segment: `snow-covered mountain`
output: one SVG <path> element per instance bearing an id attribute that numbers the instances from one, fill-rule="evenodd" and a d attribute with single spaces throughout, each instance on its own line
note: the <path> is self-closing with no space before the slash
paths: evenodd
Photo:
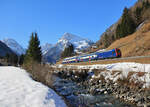
<path id="1" fill-rule="evenodd" d="M 50 50 L 53 46 L 54 45 L 47 43 L 41 46 L 42 53 L 43 55 L 47 53 L 49 49 Z"/>
<path id="2" fill-rule="evenodd" d="M 5 54 L 15 54 L 7 45 L 0 40 L 0 57 L 3 57 L 7 55 Z"/>
<path id="3" fill-rule="evenodd" d="M 75 52 L 78 52 L 79 51 L 87 48 L 93 44 L 94 43 L 90 40 L 82 38 L 76 35 L 74 35 L 70 33 L 65 33 L 58 41 L 55 45 L 54 44 L 52 48 L 51 46 L 51 49 L 47 51 L 48 52 L 44 54 L 43 59 L 44 61 L 49 62 L 56 62 L 56 59 L 57 61 L 60 57 L 61 52 L 70 44 L 74 44 L 73 45 L 75 49 Z"/>
<path id="4" fill-rule="evenodd" d="M 19 55 L 24 54 L 25 54 L 25 49 L 18 43 L 13 39 L 7 38 L 8 39 L 3 39 L 2 42 L 6 44 L 9 48 L 17 54 Z"/>
<path id="5" fill-rule="evenodd" d="M 68 42 L 74 45 L 75 49 L 75 51 L 80 50 L 82 50 L 88 47 L 92 44 L 94 43 L 90 40 L 82 38 L 76 35 L 74 35 L 70 33 L 65 33 L 62 37 L 62 39 L 61 37 L 57 44 L 66 44 L 64 45 L 68 44 Z M 63 48 L 65 48 L 64 46 Z"/>

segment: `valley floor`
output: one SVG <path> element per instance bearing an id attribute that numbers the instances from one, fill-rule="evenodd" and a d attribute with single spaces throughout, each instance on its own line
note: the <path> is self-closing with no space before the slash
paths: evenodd
<path id="1" fill-rule="evenodd" d="M 9 67 L 5 66 L 7 67 L 0 67 L 0 103 L 1 107 L 66 107 L 66 105 L 60 96 L 57 95 L 53 90 L 42 84 L 31 79 L 30 75 L 24 70 L 16 67 Z"/>

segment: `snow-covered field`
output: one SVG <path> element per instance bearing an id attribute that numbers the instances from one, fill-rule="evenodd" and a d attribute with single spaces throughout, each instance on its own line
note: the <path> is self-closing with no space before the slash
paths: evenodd
<path id="1" fill-rule="evenodd" d="M 31 79 L 31 78 L 28 73 L 24 70 L 16 67 L 0 67 L 0 107 L 66 107 L 66 105 L 60 96 L 57 95 L 53 90 L 42 84 Z"/>

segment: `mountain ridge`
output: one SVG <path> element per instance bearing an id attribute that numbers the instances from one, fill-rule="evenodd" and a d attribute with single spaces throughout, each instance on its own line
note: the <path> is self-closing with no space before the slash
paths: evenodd
<path id="1" fill-rule="evenodd" d="M 53 44 L 53 46 L 44 56 L 43 61 L 46 62 L 50 62 L 55 63 L 57 59 L 58 60 L 60 57 L 61 53 L 68 45 L 73 44 L 75 51 L 76 52 L 80 51 L 87 48 L 91 46 L 94 42 L 90 41 L 92 40 L 85 39 L 73 34 L 69 33 L 64 33 L 62 36 L 54 46 Z"/>
<path id="2" fill-rule="evenodd" d="M 0 40 L 0 57 L 5 57 L 7 53 L 8 54 L 15 54 L 7 45 Z"/>
<path id="3" fill-rule="evenodd" d="M 13 52 L 14 50 L 14 54 L 15 53 L 18 55 L 25 54 L 25 49 L 15 40 L 11 38 L 6 38 L 1 41 L 6 44 Z"/>

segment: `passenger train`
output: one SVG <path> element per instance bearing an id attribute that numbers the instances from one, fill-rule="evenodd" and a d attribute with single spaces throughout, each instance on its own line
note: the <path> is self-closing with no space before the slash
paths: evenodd
<path id="1" fill-rule="evenodd" d="M 97 52 L 83 55 L 77 56 L 66 58 L 62 61 L 62 64 L 73 63 L 83 62 L 90 61 L 99 60 L 113 58 L 117 58 L 121 57 L 121 53 L 120 49 L 116 48 L 115 49 L 104 51 Z"/>

